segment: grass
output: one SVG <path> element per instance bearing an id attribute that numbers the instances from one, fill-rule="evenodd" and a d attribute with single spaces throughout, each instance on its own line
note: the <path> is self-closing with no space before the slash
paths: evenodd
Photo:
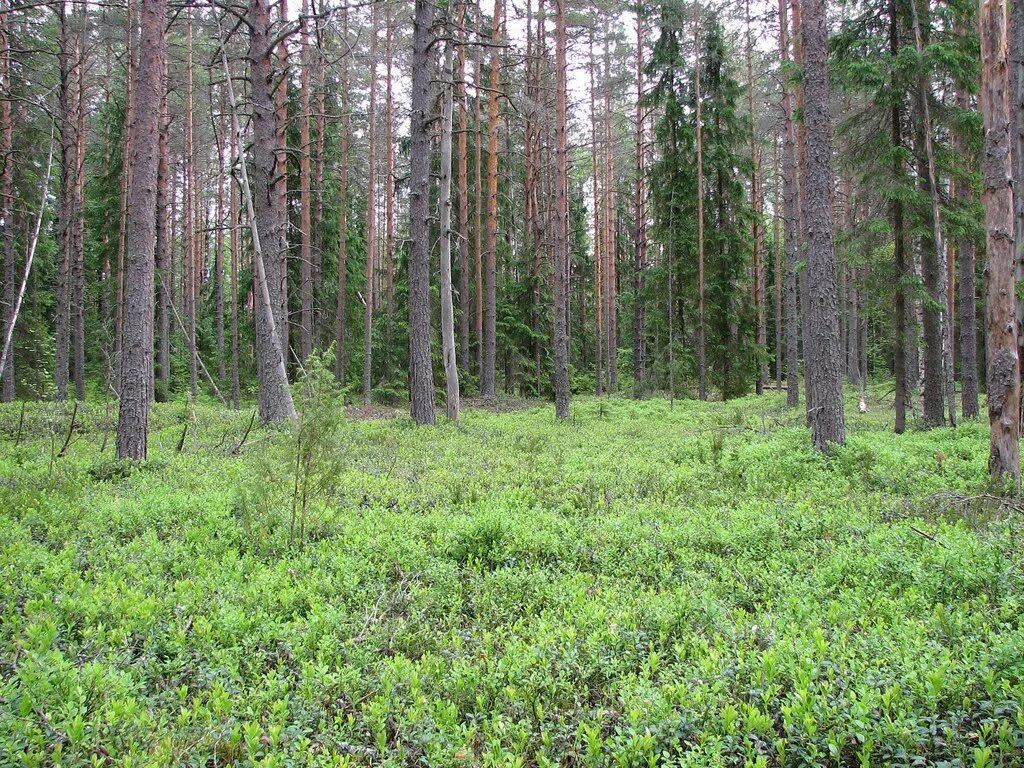
<path id="1" fill-rule="evenodd" d="M 291 434 L 254 428 L 242 441 L 251 415 L 176 403 L 156 405 L 150 461 L 136 467 L 111 461 L 111 415 L 100 408 L 83 408 L 63 457 L 70 411 L 50 404 L 0 412 L 0 764 L 36 766 L 260 765 L 520 766 L 1011 766 L 1024 764 L 1024 627 L 1019 514 L 984 503 L 948 504 L 944 495 L 984 491 L 988 427 L 979 423 L 894 437 L 879 388 L 865 416 L 850 401 L 850 443 L 827 458 L 811 454 L 801 412 L 786 411 L 779 394 L 723 403 L 579 399 L 571 423 L 556 424 L 550 406 L 503 414 L 471 409 L 459 424 L 417 429 L 405 418 L 342 423 L 317 461 L 333 463 L 296 527 L 293 501 L 295 454 Z"/>

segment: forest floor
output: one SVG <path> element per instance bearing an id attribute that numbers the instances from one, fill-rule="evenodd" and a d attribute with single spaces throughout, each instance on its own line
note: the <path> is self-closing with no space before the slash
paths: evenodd
<path id="1" fill-rule="evenodd" d="M 882 765 L 1012 766 L 1024 764 L 1024 560 L 1021 509 L 974 497 L 986 491 L 987 424 L 892 435 L 891 397 L 878 385 L 863 416 L 849 393 L 849 444 L 826 458 L 811 453 L 802 410 L 789 411 L 778 393 L 721 403 L 577 399 L 570 423 L 556 424 L 551 405 L 510 412 L 467 409 L 460 424 L 416 429 L 407 418 L 347 419 L 304 465 L 305 511 L 295 499 L 295 441 L 288 431 L 249 430 L 250 414 L 174 403 L 155 406 L 149 462 L 134 467 L 112 461 L 111 410 L 82 408 L 65 449 L 71 408 L 49 404 L 0 407 L 0 765 L 56 766 L 383 765 L 789 766 Z"/>

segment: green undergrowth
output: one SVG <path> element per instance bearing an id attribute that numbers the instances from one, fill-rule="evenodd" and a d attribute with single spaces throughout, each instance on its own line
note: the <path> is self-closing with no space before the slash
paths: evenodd
<path id="1" fill-rule="evenodd" d="M 849 400 L 849 444 L 824 458 L 811 453 L 802 410 L 790 412 L 777 392 L 727 403 L 578 399 L 569 423 L 556 423 L 549 405 L 502 413 L 470 409 L 459 424 L 416 429 L 406 417 L 330 425 L 327 446 L 303 455 L 289 430 L 249 429 L 251 414 L 172 402 L 155 406 L 149 461 L 136 465 L 113 462 L 110 409 L 83 406 L 68 440 L 71 408 L 42 404 L 0 407 L 0 765 L 59 766 L 381 765 L 386 766 L 1015 766 L 1023 763 L 1024 635 L 1019 510 L 974 497 L 986 492 L 987 426 L 981 423 L 894 436 L 881 385 L 863 416 Z M 295 470 L 307 457 L 321 471 L 298 506 Z"/>

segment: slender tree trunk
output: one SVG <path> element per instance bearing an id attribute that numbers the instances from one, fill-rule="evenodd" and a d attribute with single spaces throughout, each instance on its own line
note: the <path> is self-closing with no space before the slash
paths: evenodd
<path id="1" fill-rule="evenodd" d="M 591 26 L 589 37 L 590 60 L 591 138 L 593 230 L 594 229 L 593 249 L 594 255 L 594 307 L 595 367 L 595 393 L 599 397 L 603 394 L 604 378 L 604 281 L 604 258 L 602 246 L 604 242 L 604 233 L 601 226 L 601 180 L 598 171 L 598 151 L 595 72 L 596 62 L 594 55 L 594 30 Z"/>
<path id="2" fill-rule="evenodd" d="M 555 63 L 556 99 L 555 135 L 555 213 L 552 230 L 555 261 L 554 268 L 554 381 L 556 418 L 568 419 L 570 397 L 568 371 L 569 342 L 567 325 L 568 293 L 568 239 L 567 234 L 568 216 L 567 87 L 566 17 L 565 0 L 554 0 L 556 59 Z"/>
<path id="3" fill-rule="evenodd" d="M 16 280 L 16 236 L 14 224 L 15 204 L 13 138 L 14 116 L 12 106 L 10 14 L 9 0 L 0 1 L 0 160 L 2 167 L 0 174 L 0 248 L 3 252 L 2 307 L 0 314 L 0 331 L 5 339 L 13 333 L 17 289 Z M 8 350 L 8 354 L 0 374 L 0 402 L 11 402 L 15 396 L 15 356 L 12 350 Z"/>
<path id="4" fill-rule="evenodd" d="M 434 17 L 433 0 L 415 0 L 411 69 L 410 160 L 410 209 L 409 305 L 410 371 L 411 416 L 417 424 L 432 424 L 436 421 L 430 334 L 429 236 L 430 160 L 430 126 L 432 118 L 432 103 L 431 83 L 434 71 L 430 49 L 432 41 L 431 33 Z M 450 235 L 450 95 L 446 102 L 448 132 L 447 167 L 443 163 L 445 152 L 442 135 L 442 250 L 448 250 L 448 262 L 446 271 L 442 251 L 442 281 L 448 271 L 448 309 L 450 309 L 450 249 L 444 248 L 444 238 Z M 442 75 L 446 78 L 450 77 L 451 70 L 449 66 Z M 447 193 L 443 188 L 447 180 Z"/>
<path id="5" fill-rule="evenodd" d="M 376 217 L 377 127 L 376 101 L 377 79 L 377 7 L 374 3 L 371 15 L 370 72 L 370 84 L 368 120 L 369 170 L 367 185 L 366 262 L 366 275 L 363 340 L 364 359 L 362 384 L 364 406 L 369 407 L 371 403 L 372 389 L 372 336 L 374 301 L 374 283 L 376 267 L 377 227 Z"/>
<path id="6" fill-rule="evenodd" d="M 342 387 L 346 386 L 347 339 L 347 224 L 350 126 L 349 103 L 349 55 L 343 56 L 340 89 L 340 110 L 341 114 L 340 143 L 338 242 L 338 261 L 335 339 L 335 376 Z M 342 31 L 344 43 L 348 44 L 348 10 L 347 1 L 342 7 Z M 373 177 L 370 173 L 368 180 Z"/>
<path id="7" fill-rule="evenodd" d="M 893 233 L 895 277 L 894 304 L 894 347 L 893 351 L 895 390 L 895 432 L 900 435 L 905 430 L 908 395 L 907 383 L 908 379 L 908 308 L 905 281 L 908 274 L 908 267 L 905 249 L 904 214 L 902 201 L 898 195 L 892 197 L 890 205 Z M 895 58 L 899 51 L 899 30 L 896 0 L 889 0 L 889 53 Z M 891 109 L 890 123 L 892 147 L 902 148 L 902 130 L 900 106 L 895 102 Z M 903 174 L 902 160 L 894 151 L 892 163 L 893 183 L 898 183 Z M 896 76 L 892 73 L 890 87 L 896 89 Z"/>
<path id="8" fill-rule="evenodd" d="M 470 357 L 470 302 L 469 281 L 470 265 L 468 167 L 468 116 L 467 93 L 465 80 L 466 70 L 466 48 L 464 44 L 458 47 L 458 69 L 456 83 L 458 105 L 459 105 L 457 178 L 458 190 L 458 253 L 459 275 L 458 295 L 459 303 L 458 327 L 459 343 L 459 357 L 464 369 L 468 371 Z M 458 27 L 463 28 L 465 14 L 465 5 L 459 5 Z M 460 32 L 460 40 L 465 44 L 465 34 Z"/>
<path id="9" fill-rule="evenodd" d="M 239 365 L 240 341 L 239 330 L 239 293 L 238 289 L 240 242 L 238 186 L 229 174 L 230 202 L 229 212 L 230 222 L 229 229 L 230 247 L 231 301 L 231 394 L 232 406 L 237 411 L 240 407 L 240 388 Z M 235 168 L 238 162 L 236 142 L 231 140 L 230 146 L 231 170 Z"/>
<path id="10" fill-rule="evenodd" d="M 294 358 L 291 348 L 291 313 L 289 303 L 288 279 L 290 250 L 288 234 L 289 227 L 288 182 L 288 87 L 290 80 L 289 54 L 286 40 L 282 39 L 277 46 L 277 70 L 274 74 L 276 87 L 273 93 L 274 106 L 275 150 L 274 195 L 272 199 L 277 225 L 274 234 L 278 259 L 277 273 L 271 279 L 277 283 L 276 298 L 278 302 L 276 324 L 281 341 L 286 367 L 290 358 Z M 278 0 L 279 23 L 288 23 L 287 0 Z"/>
<path id="11" fill-rule="evenodd" d="M 799 260 L 799 246 L 800 194 L 796 144 L 797 134 L 791 88 L 787 78 L 782 79 L 782 100 L 785 123 L 782 166 L 783 180 L 785 272 L 785 310 L 787 406 L 795 407 L 799 406 L 799 296 L 797 278 L 797 271 Z M 779 0 L 780 36 L 780 47 L 784 72 L 789 67 L 791 46 L 789 37 L 788 0 Z"/>
<path id="12" fill-rule="evenodd" d="M 59 33 L 58 65 L 59 71 L 58 112 L 58 125 L 60 137 L 60 197 L 58 203 L 58 247 L 54 296 L 54 333 L 55 343 L 54 374 L 57 400 L 63 401 L 67 398 L 70 370 L 72 269 L 76 215 L 75 206 L 75 192 L 78 165 L 77 114 L 77 49 L 74 14 L 68 14 L 68 0 L 61 0 L 57 6 Z"/>
<path id="13" fill-rule="evenodd" d="M 394 42 L 394 21 L 392 17 L 391 6 L 388 2 L 385 6 L 386 49 L 385 62 L 385 173 L 384 187 L 385 221 L 385 304 L 387 321 L 385 346 L 386 352 L 385 368 L 390 369 L 390 365 L 395 305 L 395 192 L 394 113 L 393 76 Z"/>
<path id="14" fill-rule="evenodd" d="M 645 152 L 646 148 L 644 110 L 644 28 L 642 12 L 638 5 L 636 16 L 637 39 L 636 76 L 637 96 L 635 118 L 635 144 L 634 220 L 633 303 L 633 330 L 634 394 L 639 395 L 645 387 L 646 371 L 646 337 L 644 315 L 644 303 L 641 298 L 644 290 L 644 272 L 647 256 Z"/>
<path id="15" fill-rule="evenodd" d="M 311 58 L 308 22 L 309 0 L 303 0 L 300 23 L 301 36 L 299 141 L 300 243 L 299 277 L 300 307 L 299 352 L 302 362 L 313 352 L 314 313 L 312 235 L 312 197 L 310 80 Z"/>
<path id="16" fill-rule="evenodd" d="M 75 166 L 73 179 L 72 204 L 73 209 L 71 253 L 71 338 L 74 382 L 77 400 L 85 400 L 85 263 L 84 240 L 84 178 L 85 146 L 85 108 L 87 97 L 85 85 L 86 15 L 86 4 L 76 0 L 74 17 L 74 81 L 75 93 L 72 100 L 74 111 Z"/>
<path id="17" fill-rule="evenodd" d="M 171 173 L 169 161 L 169 121 L 167 87 L 167 69 L 165 61 L 165 70 L 162 77 L 162 91 L 158 153 L 156 235 L 156 324 L 157 341 L 155 374 L 162 383 L 165 393 L 170 388 L 171 372 L 171 288 L 174 278 L 170 262 L 170 251 L 172 246 L 173 234 L 169 200 L 171 183 Z"/>
<path id="18" fill-rule="evenodd" d="M 484 329 L 483 256 L 484 202 L 482 163 L 483 144 L 481 93 L 478 87 L 474 101 L 475 151 L 474 157 L 475 167 L 475 305 L 475 321 L 474 326 L 476 342 L 476 372 L 482 383 L 484 364 Z M 474 83 L 482 83 L 483 73 L 482 55 L 478 47 L 474 63 Z M 478 20 L 477 34 L 481 34 L 480 24 Z"/>
<path id="19" fill-rule="evenodd" d="M 440 219 L 440 283 L 442 351 L 446 383 L 446 416 L 453 421 L 458 421 L 460 403 L 459 376 L 456 354 L 456 348 L 451 259 L 452 220 L 451 186 L 454 83 L 446 81 L 452 76 L 453 60 L 452 43 L 447 43 L 445 53 L 445 62 L 443 72 L 444 86 L 440 149 L 440 186 L 439 197 Z M 423 272 L 428 275 L 429 266 L 425 264 Z M 430 5 L 431 0 L 421 0 L 425 5 Z M 431 400 L 433 393 L 433 381 L 430 385 Z M 429 334 L 427 340 L 427 350 L 429 354 Z M 425 147 L 429 152 L 429 140 Z M 423 251 L 430 250 L 425 245 Z"/>
<path id="20" fill-rule="evenodd" d="M 605 267 L 604 271 L 605 323 L 605 355 L 608 391 L 617 392 L 618 358 L 617 303 L 617 247 L 615 227 L 616 207 L 615 195 L 614 136 L 612 123 L 610 45 L 607 17 L 604 23 L 604 208 L 604 245 Z"/>
<path id="21" fill-rule="evenodd" d="M 323 313 L 322 299 L 323 277 L 323 234 L 324 188 L 326 142 L 326 64 L 323 48 L 323 22 L 317 9 L 315 0 L 310 6 L 318 16 L 315 22 L 315 61 L 316 85 L 314 106 L 315 114 L 316 137 L 313 149 L 313 160 L 314 174 L 312 194 L 312 262 L 311 266 L 313 303 L 312 322 L 313 347 L 323 346 Z"/>
<path id="22" fill-rule="evenodd" d="M 982 59 L 981 108 L 984 126 L 982 164 L 982 201 L 985 208 L 986 243 L 985 292 L 986 305 L 987 393 L 990 427 L 989 470 L 994 479 L 1010 478 L 1018 489 L 1020 485 L 1020 377 L 1015 310 L 1015 289 L 1014 206 L 1012 188 L 1010 90 L 1005 4 L 999 0 L 982 0 L 979 21 Z"/>
<path id="23" fill-rule="evenodd" d="M 804 79 L 805 99 L 807 207 L 806 216 L 809 241 L 809 337 L 811 341 L 808 368 L 814 371 L 812 378 L 815 387 L 814 410 L 811 415 L 812 444 L 817 451 L 827 451 L 831 445 L 845 443 L 844 410 L 840 359 L 835 255 L 833 242 L 832 177 L 826 20 L 825 15 L 826 0 L 804 0 L 802 36 L 804 51 Z"/>
<path id="24" fill-rule="evenodd" d="M 153 361 L 154 277 L 154 261 L 156 238 L 156 197 L 159 156 L 160 108 L 162 97 L 166 11 L 166 0 L 142 0 L 142 39 L 139 66 L 134 78 L 138 104 L 131 131 L 131 153 L 133 172 L 129 187 L 130 211 L 126 236 L 125 317 L 122 345 L 120 401 L 116 443 L 118 457 L 144 461 L 147 455 L 148 415 Z"/>
<path id="25" fill-rule="evenodd" d="M 215 346 L 215 351 L 218 386 L 222 386 L 226 378 L 224 298 L 224 285 L 225 209 L 224 201 L 226 176 L 223 139 L 227 135 L 226 114 L 223 91 L 220 91 L 220 112 L 217 136 L 217 178 L 216 227 L 213 271 L 214 285 L 213 291 Z"/>
<path id="26" fill-rule="evenodd" d="M 495 47 L 491 54 L 489 77 L 488 164 L 487 222 L 484 274 L 484 357 L 481 378 L 481 393 L 484 398 L 495 397 L 496 373 L 496 305 L 498 206 L 498 147 L 501 49 L 503 0 L 495 0 L 492 22 L 492 43 Z"/>
<path id="27" fill-rule="evenodd" d="M 977 418 L 979 414 L 978 394 L 977 319 L 976 252 L 974 238 L 963 235 L 958 242 L 957 259 L 959 288 L 958 299 L 962 414 L 964 418 Z M 971 182 L 958 174 L 953 181 L 954 198 L 961 203 L 968 203 L 973 196 Z M 954 131 L 954 149 L 965 156 L 968 152 L 968 140 L 963 131 Z M 966 112 L 970 107 L 970 99 L 963 85 L 958 83 L 956 93 L 957 106 Z"/>
<path id="28" fill-rule="evenodd" d="M 768 378 L 765 301 L 764 296 L 765 279 L 764 270 L 763 195 L 761 180 L 761 150 L 757 137 L 757 117 L 755 111 L 755 86 L 753 71 L 753 45 L 751 27 L 750 0 L 745 0 L 746 48 L 745 54 L 747 74 L 747 90 L 748 110 L 750 118 L 750 143 L 752 163 L 751 194 L 754 212 L 752 227 L 753 249 L 752 277 L 755 320 L 755 340 L 761 362 L 756 387 L 756 394 L 762 394 Z"/>
<path id="29" fill-rule="evenodd" d="M 197 250 L 199 223 L 196 219 L 198 191 L 196 187 L 197 182 L 194 134 L 194 100 L 193 25 L 190 11 L 188 11 L 186 27 L 186 75 L 184 155 L 185 168 L 184 217 L 184 288 L 183 292 L 186 338 L 189 360 L 189 392 L 194 399 L 197 395 L 198 379 L 198 357 L 196 343 L 196 301 L 198 293 L 198 266 L 199 258 Z"/>
<path id="30" fill-rule="evenodd" d="M 774 310 L 775 340 L 775 389 L 781 392 L 783 375 L 784 338 L 783 293 L 784 271 L 783 265 L 782 224 L 783 212 L 779 148 L 779 136 L 774 136 L 773 141 L 773 239 L 774 265 L 774 289 L 775 293 Z"/>
<path id="31" fill-rule="evenodd" d="M 1008 70 L 1011 131 L 1010 148 L 1014 198 L 1015 282 L 1018 287 L 1024 279 L 1024 192 L 1021 188 L 1024 178 L 1024 4 L 1018 1 L 1009 2 L 1007 15 L 1008 27 Z M 1015 309 L 1017 328 L 1018 359 L 1024 358 L 1024 298 L 1017 292 L 1015 300 Z"/>
<path id="32" fill-rule="evenodd" d="M 698 291 L 697 359 L 698 377 L 698 393 L 701 400 L 707 400 L 705 305 L 706 288 L 705 284 L 704 199 L 703 136 L 702 113 L 700 39 L 700 6 L 696 5 L 694 12 L 695 16 L 693 33 L 694 41 L 695 105 L 697 184 Z"/>

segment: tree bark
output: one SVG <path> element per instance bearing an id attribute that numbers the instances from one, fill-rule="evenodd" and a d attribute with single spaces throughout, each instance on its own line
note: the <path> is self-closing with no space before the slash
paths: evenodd
<path id="1" fill-rule="evenodd" d="M 804 52 L 804 121 L 806 133 L 806 219 L 809 242 L 808 287 L 810 314 L 808 318 L 810 344 L 808 363 L 815 389 L 814 408 L 811 414 L 812 444 L 817 451 L 827 451 L 831 445 L 845 443 L 844 410 L 840 359 L 835 255 L 833 239 L 833 178 L 832 174 L 825 0 L 804 0 L 802 33 Z"/>
<path id="2" fill-rule="evenodd" d="M 411 73 L 410 151 L 410 207 L 409 310 L 410 375 L 411 415 L 416 424 L 433 424 L 436 420 L 430 335 L 429 268 L 430 131 L 432 104 L 431 83 L 434 70 L 431 51 L 434 6 L 432 0 L 415 0 Z M 450 236 L 450 198 L 442 201 L 442 208 L 447 204 L 447 213 L 442 209 L 442 243 L 446 235 Z M 447 167 L 442 165 L 442 188 L 447 178 L 449 196 L 451 164 L 449 134 Z M 450 249 L 448 253 L 448 297 L 450 310 Z M 444 73 L 444 77 L 450 77 L 450 66 Z M 447 106 L 450 110 L 450 96 Z"/>
<path id="3" fill-rule="evenodd" d="M 486 245 L 484 271 L 484 321 L 483 336 L 484 356 L 481 377 L 481 395 L 485 398 L 495 397 L 496 375 L 496 303 L 498 211 L 498 148 L 501 50 L 502 22 L 503 5 L 501 0 L 495 0 L 492 22 L 492 43 L 495 47 L 491 54 L 489 74 L 488 166 Z"/>
<path id="4" fill-rule="evenodd" d="M 977 340 L 976 251 L 974 239 L 969 236 L 962 236 L 957 243 L 959 340 L 960 346 L 961 405 L 963 418 L 977 418 L 979 414 Z M 953 182 L 953 197 L 960 203 L 968 203 L 973 198 L 972 183 L 961 175 L 956 175 Z M 970 109 L 970 98 L 963 84 L 957 83 L 956 98 L 958 107 L 965 111 Z M 969 143 L 963 131 L 955 131 L 953 137 L 954 149 L 967 156 Z"/>
<path id="5" fill-rule="evenodd" d="M 376 268 L 377 230 L 376 214 L 377 132 L 376 96 L 377 84 L 377 7 L 374 3 L 371 14 L 370 73 L 370 85 L 368 118 L 368 147 L 369 169 L 367 184 L 366 252 L 366 280 L 364 302 L 363 350 L 364 354 L 362 387 L 364 407 L 370 407 L 372 397 L 372 337 L 374 302 L 374 284 Z"/>
<path id="6" fill-rule="evenodd" d="M 16 281 L 16 236 L 14 222 L 15 205 L 13 139 L 14 118 L 12 104 L 11 57 L 11 42 L 9 26 L 9 0 L 4 0 L 0 5 L 0 100 L 0 160 L 2 167 L 0 174 L 0 248 L 3 252 L 3 263 L 0 329 L 5 339 L 14 326 L 17 288 Z M 15 355 L 9 350 L 0 375 L 0 402 L 11 402 L 15 396 Z"/>
<path id="7" fill-rule="evenodd" d="M 459 115 L 457 175 L 458 193 L 458 253 L 459 275 L 458 297 L 459 301 L 458 331 L 459 339 L 459 358 L 464 368 L 468 370 L 470 356 L 470 300 L 469 283 L 470 265 L 468 167 L 468 110 L 466 85 L 465 81 L 466 69 L 465 65 L 466 59 L 465 34 L 459 33 L 463 44 L 458 47 L 458 68 L 456 84 Z M 462 28 L 464 23 L 464 5 L 459 5 L 458 27 Z"/>
<path id="8" fill-rule="evenodd" d="M 895 278 L 894 295 L 894 346 L 893 350 L 895 389 L 895 433 L 900 434 L 904 432 L 906 423 L 906 410 L 908 399 L 908 321 L 908 305 L 905 281 L 908 274 L 908 265 L 906 260 L 903 203 L 898 195 L 893 195 L 890 204 L 893 234 Z M 888 0 L 889 22 L 889 53 L 894 59 L 899 53 L 899 27 L 896 0 Z M 890 116 L 891 142 L 894 150 L 902 148 L 902 129 L 900 104 L 894 101 Z M 893 183 L 897 185 L 903 174 L 902 162 L 898 152 L 894 151 L 892 163 Z M 896 76 L 894 72 L 890 77 L 890 89 L 896 90 Z"/>
<path id="9" fill-rule="evenodd" d="M 566 16 L 565 0 L 554 0 L 556 58 L 555 65 L 556 95 L 555 139 L 555 214 L 552 229 L 552 237 L 554 249 L 554 381 L 556 418 L 565 419 L 569 416 L 568 340 L 567 318 L 568 300 L 568 239 L 567 235 L 568 217 L 567 86 Z"/>
<path id="10" fill-rule="evenodd" d="M 288 386 L 286 360 L 288 346 L 286 306 L 282 298 L 287 286 L 282 268 L 284 264 L 286 211 L 281 205 L 278 156 L 283 156 L 283 148 L 279 143 L 274 92 L 275 73 L 272 64 L 269 6 L 267 0 L 249 0 L 248 17 L 250 32 L 250 89 L 253 106 L 253 161 L 252 210 L 249 214 L 253 228 L 254 263 L 257 269 L 257 292 L 267 303 L 256 314 L 256 347 L 259 388 L 259 414 L 262 421 L 271 422 L 294 418 L 294 407 Z M 245 163 L 241 162 L 238 169 L 245 172 Z"/>
<path id="11" fill-rule="evenodd" d="M 636 66 L 635 157 L 634 204 L 633 312 L 633 352 L 634 394 L 638 396 L 645 386 L 646 372 L 646 339 L 643 295 L 644 289 L 644 271 L 646 266 L 647 252 L 645 154 L 646 149 L 644 109 L 644 36 L 643 11 L 638 7 L 636 14 L 637 47 Z"/>
<path id="12" fill-rule="evenodd" d="M 169 162 L 169 115 L 167 107 L 167 68 L 165 60 L 165 68 L 162 78 L 162 86 L 157 183 L 156 244 L 156 317 L 155 321 L 157 340 L 155 375 L 162 383 L 166 392 L 170 385 L 171 377 L 171 287 L 174 277 L 171 267 L 170 250 L 172 246 L 173 232 L 170 216 L 170 196 L 171 174 Z"/>
<path id="13" fill-rule="evenodd" d="M 782 100 L 785 123 L 782 166 L 783 180 L 785 272 L 785 313 L 787 406 L 798 407 L 800 382 L 799 367 L 799 297 L 797 279 L 797 271 L 799 259 L 799 214 L 800 196 L 796 144 L 797 134 L 791 88 L 787 78 L 782 79 Z M 788 12 L 789 0 L 779 0 L 780 46 L 783 68 L 787 69 L 790 63 L 790 48 Z"/>
<path id="14" fill-rule="evenodd" d="M 299 276 L 300 307 L 299 352 L 301 360 L 305 361 L 313 351 L 314 312 L 312 226 L 311 114 L 310 89 L 310 70 L 312 66 L 308 24 L 309 1 L 303 0 L 300 20 L 301 40 L 300 104 L 299 127 L 300 247 Z"/>
<path id="15" fill-rule="evenodd" d="M 335 329 L 335 377 L 344 389 L 346 383 L 347 345 L 347 227 L 350 124 L 348 92 L 349 86 L 349 56 L 343 56 L 340 87 L 340 110 L 341 114 L 340 143 L 338 242 L 338 263 Z M 344 43 L 348 43 L 348 12 L 347 1 L 342 7 L 342 31 Z"/>
<path id="16" fill-rule="evenodd" d="M 990 426 L 989 472 L 995 480 L 1009 479 L 1020 488 L 1020 376 L 1015 309 L 1015 276 L 1016 256 L 1014 244 L 1015 221 L 1012 186 L 1010 96 L 1008 49 L 1004 2 L 1000 0 L 982 0 L 979 20 L 982 56 L 981 107 L 984 125 L 982 159 L 982 200 L 985 210 L 986 242 L 985 297 L 986 301 L 987 397 Z"/>
<path id="17" fill-rule="evenodd" d="M 162 96 L 166 11 L 166 0 L 142 0 L 142 41 L 139 64 L 134 80 L 137 105 L 131 131 L 131 154 L 133 171 L 129 186 L 130 209 L 126 230 L 125 316 L 121 350 L 121 383 L 116 443 L 117 457 L 144 461 L 147 455 L 148 417 L 153 357 L 154 285 L 154 262 L 156 239 L 156 204 L 159 155 L 160 107 Z"/>
<path id="18" fill-rule="evenodd" d="M 442 352 L 446 383 L 446 413 L 450 420 L 457 421 L 459 416 L 459 375 L 456 357 L 456 349 L 451 256 L 451 221 L 452 217 L 451 188 L 453 111 L 453 96 L 454 84 L 447 81 L 452 75 L 453 60 L 452 43 L 447 43 L 445 53 L 445 62 L 443 71 L 444 89 L 440 147 L 440 186 L 439 197 L 440 219 L 440 283 Z M 434 383 L 430 381 L 430 395 L 432 400 Z M 427 276 L 429 266 L 422 270 Z M 427 340 L 427 351 L 429 354 L 429 334 Z M 429 5 L 432 0 L 420 0 Z M 429 152 L 429 140 L 425 147 Z"/>
<path id="19" fill-rule="evenodd" d="M 698 395 L 701 400 L 706 400 L 708 396 L 707 383 L 705 309 L 706 288 L 705 284 L 704 197 L 703 140 L 701 78 L 700 5 L 695 7 L 695 14 L 693 34 L 695 62 L 694 69 L 695 97 L 695 118 L 697 181 L 698 292 L 697 358 L 698 378 Z"/>

